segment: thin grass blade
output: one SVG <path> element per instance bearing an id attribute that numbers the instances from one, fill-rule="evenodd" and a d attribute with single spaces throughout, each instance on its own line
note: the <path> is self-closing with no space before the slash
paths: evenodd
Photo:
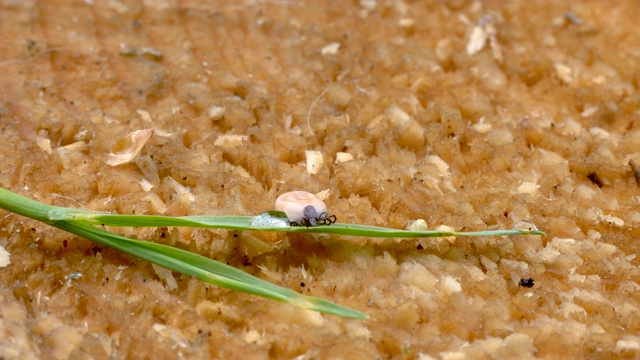
<path id="1" fill-rule="evenodd" d="M 174 217 L 150 215 L 123 215 L 83 212 L 76 214 L 70 214 L 69 220 L 82 220 L 97 224 L 108 226 L 127 226 L 150 227 L 173 226 L 196 227 L 258 231 L 277 231 L 295 233 L 318 233 L 372 237 L 420 238 L 425 237 L 470 236 L 544 235 L 546 233 L 534 228 L 528 230 L 516 229 L 493 230 L 466 232 L 456 232 L 433 230 L 414 231 L 355 224 L 336 223 L 329 225 L 321 225 L 313 227 L 296 226 L 276 227 L 255 226 L 252 222 L 253 217 L 249 216 L 196 216 Z"/>
<path id="2" fill-rule="evenodd" d="M 356 319 L 368 319 L 367 315 L 355 310 L 321 299 L 307 296 L 263 280 L 238 269 L 194 253 L 160 244 L 130 239 L 78 221 L 74 222 L 61 221 L 53 224 L 54 226 L 101 244 L 110 247 L 170 269 L 202 280 L 218 286 L 279 301 L 318 312 Z"/>

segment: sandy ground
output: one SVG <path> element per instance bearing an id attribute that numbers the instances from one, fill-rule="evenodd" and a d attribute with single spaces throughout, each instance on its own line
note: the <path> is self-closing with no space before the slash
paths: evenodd
<path id="1" fill-rule="evenodd" d="M 459 230 L 510 228 L 523 219 L 536 224 L 547 236 L 401 240 L 172 228 L 119 230 L 124 235 L 181 247 L 232 265 L 276 284 L 364 311 L 372 320 L 360 321 L 319 314 L 221 288 L 175 273 L 169 274 L 145 262 L 3 210 L 0 227 L 0 359 L 168 358 L 443 358 L 587 358 L 636 357 L 640 356 L 639 180 L 629 163 L 640 160 L 639 106 L 640 42 L 637 31 L 640 3 L 592 1 L 317 1 L 3 1 L 0 13 L 0 186 L 49 204 L 129 214 L 200 215 L 249 215 L 272 209 L 275 197 L 288 190 L 320 192 L 338 221 L 403 228 L 412 220 L 424 219 L 431 229 L 443 225 Z M 121 152 L 135 131 L 148 137 L 130 160 L 118 165 L 109 154 Z M 307 163 L 315 155 L 323 162 Z"/>

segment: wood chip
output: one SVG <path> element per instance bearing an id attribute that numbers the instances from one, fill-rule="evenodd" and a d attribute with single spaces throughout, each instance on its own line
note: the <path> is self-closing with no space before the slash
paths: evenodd
<path id="1" fill-rule="evenodd" d="M 116 166 L 128 163 L 134 159 L 154 133 L 154 129 L 144 129 L 135 131 L 118 140 L 114 146 L 115 151 L 109 154 L 109 157 L 107 161 L 107 165 L 112 166 Z"/>

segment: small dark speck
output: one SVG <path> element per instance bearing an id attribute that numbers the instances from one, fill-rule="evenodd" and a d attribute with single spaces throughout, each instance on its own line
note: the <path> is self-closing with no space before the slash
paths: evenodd
<path id="1" fill-rule="evenodd" d="M 68 241 L 67 240 L 63 240 L 63 247 L 66 248 L 67 248 L 68 245 Z"/>
<path id="2" fill-rule="evenodd" d="M 305 287 L 305 283 L 303 282 L 301 282 L 300 285 L 301 287 Z"/>
<path id="3" fill-rule="evenodd" d="M 233 235 L 236 239 L 239 235 L 237 233 L 234 233 Z"/>
<path id="4" fill-rule="evenodd" d="M 530 288 L 534 286 L 534 279 L 532 278 L 521 278 L 519 282 L 519 285 L 523 287 Z"/>
<path id="5" fill-rule="evenodd" d="M 587 174 L 587 177 L 589 180 L 600 188 L 601 188 L 605 185 L 604 184 L 597 174 L 594 172 L 592 171 Z"/>
<path id="6" fill-rule="evenodd" d="M 166 236 L 165 232 L 162 232 L 160 236 L 160 237 L 164 239 Z"/>
<path id="7" fill-rule="evenodd" d="M 579 25 L 583 22 L 582 21 L 581 19 L 577 17 L 577 15 L 571 12 L 566 12 L 564 15 L 565 17 L 571 24 L 575 25 Z"/>
<path id="8" fill-rule="evenodd" d="M 424 249 L 422 245 L 420 244 L 417 245 L 417 250 L 423 250 Z"/>
<path id="9" fill-rule="evenodd" d="M 187 177 L 186 176 L 181 179 L 183 180 L 187 180 Z"/>

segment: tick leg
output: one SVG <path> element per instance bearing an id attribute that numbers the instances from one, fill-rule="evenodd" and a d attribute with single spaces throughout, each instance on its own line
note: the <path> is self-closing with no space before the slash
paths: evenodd
<path id="1" fill-rule="evenodd" d="M 290 224 L 292 226 L 304 226 L 308 227 L 310 226 L 314 227 L 319 224 L 324 225 L 331 225 L 337 221 L 336 215 L 327 216 L 327 213 L 325 212 L 318 214 L 313 206 L 309 205 L 304 208 L 303 212 L 304 214 L 300 221 L 291 221 Z"/>
<path id="2" fill-rule="evenodd" d="M 322 213 L 320 217 L 316 220 L 320 223 L 324 225 L 330 225 L 336 222 L 336 220 L 337 220 L 335 215 L 327 216 L 327 214 L 326 213 Z"/>

